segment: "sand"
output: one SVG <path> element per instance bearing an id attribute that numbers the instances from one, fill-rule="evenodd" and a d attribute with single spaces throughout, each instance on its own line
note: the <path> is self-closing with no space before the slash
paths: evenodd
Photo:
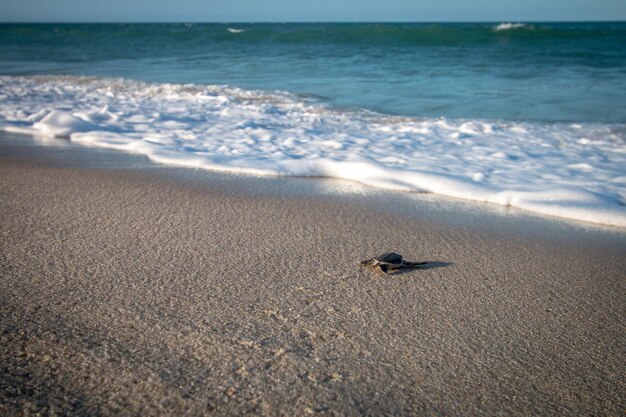
<path id="1" fill-rule="evenodd" d="M 369 198 L 358 193 L 344 196 L 311 190 L 318 186 L 317 180 L 239 179 L 239 189 L 228 182 L 197 180 L 212 173 L 185 174 L 171 168 L 150 169 L 88 168 L 32 156 L 0 147 L 0 415 L 282 415 L 286 416 L 323 415 L 622 415 L 625 402 L 624 324 L 626 260 L 626 233 L 507 212 L 465 209 L 428 197 Z M 410 259 L 433 261 L 429 268 L 387 276 L 359 268 L 358 261 L 392 249 Z M 284 190 L 305 188 L 308 180 L 310 191 L 290 193 Z"/>

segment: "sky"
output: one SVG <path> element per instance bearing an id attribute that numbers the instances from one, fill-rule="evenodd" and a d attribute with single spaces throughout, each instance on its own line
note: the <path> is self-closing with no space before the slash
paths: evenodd
<path id="1" fill-rule="evenodd" d="M 331 21 L 555 21 L 626 20 L 626 0 L 174 0 L 0 0 L 0 21 L 5 22 L 224 22 L 244 22 Z"/>

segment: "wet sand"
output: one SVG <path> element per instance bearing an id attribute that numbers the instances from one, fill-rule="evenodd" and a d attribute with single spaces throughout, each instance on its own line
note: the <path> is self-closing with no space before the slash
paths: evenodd
<path id="1" fill-rule="evenodd" d="M 165 169 L 86 168 L 0 148 L 0 414 L 5 415 L 208 415 L 621 415 L 624 410 L 626 233 L 522 215 L 477 213 L 438 203 L 416 201 L 414 206 L 363 197 L 276 191 L 303 183 L 273 178 L 268 192 L 267 181 L 246 179 L 240 189 L 182 174 L 164 175 Z M 392 249 L 409 259 L 432 261 L 428 268 L 387 276 L 359 268 L 358 261 Z"/>

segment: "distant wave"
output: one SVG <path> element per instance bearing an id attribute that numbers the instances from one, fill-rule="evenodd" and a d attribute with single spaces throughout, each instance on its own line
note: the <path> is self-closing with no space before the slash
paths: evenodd
<path id="1" fill-rule="evenodd" d="M 525 24 L 521 23 L 501 23 L 493 28 L 496 31 L 504 31 L 508 30 L 517 29 L 528 28 L 529 26 Z"/>
<path id="2" fill-rule="evenodd" d="M 510 206 L 549 215 L 617 226 L 626 227 L 626 125 L 504 122 L 485 120 L 423 119 L 390 116 L 359 110 L 341 111 L 319 102 L 282 92 L 267 92 L 212 85 L 143 83 L 137 81 L 75 77 L 0 77 L 0 130 L 47 136 L 65 137 L 76 143 L 143 154 L 156 162 L 215 170 L 261 175 L 305 176 L 341 178 L 372 186 L 407 191 L 430 192 L 460 198 Z"/>
<path id="3" fill-rule="evenodd" d="M 135 24 L 107 26 L 87 25 L 31 25 L 24 27 L 17 25 L 2 25 L 2 35 L 5 43 L 48 42 L 55 47 L 76 41 L 112 44 L 123 50 L 135 48 L 136 42 L 145 42 L 148 46 L 154 44 L 173 45 L 177 48 L 203 48 L 209 41 L 213 45 L 237 42 L 244 44 L 333 45 L 378 46 L 456 46 L 490 44 L 506 33 L 510 41 L 527 43 L 566 39 L 570 41 L 578 39 L 592 39 L 596 42 L 611 41 L 623 36 L 623 24 L 616 24 L 615 29 L 605 30 L 603 25 L 561 24 L 503 22 L 499 23 L 453 24 L 421 23 L 307 24 L 251 24 L 245 25 L 225 24 L 169 24 L 162 26 Z"/>

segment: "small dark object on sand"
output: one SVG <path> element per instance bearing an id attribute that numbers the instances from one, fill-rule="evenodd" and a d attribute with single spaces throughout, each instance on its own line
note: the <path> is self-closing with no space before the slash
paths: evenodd
<path id="1" fill-rule="evenodd" d="M 364 266 L 377 267 L 385 273 L 389 273 L 391 271 L 402 269 L 414 268 L 418 266 L 427 264 L 429 262 L 417 262 L 405 261 L 401 255 L 394 252 L 389 252 L 361 262 L 359 263 Z"/>

